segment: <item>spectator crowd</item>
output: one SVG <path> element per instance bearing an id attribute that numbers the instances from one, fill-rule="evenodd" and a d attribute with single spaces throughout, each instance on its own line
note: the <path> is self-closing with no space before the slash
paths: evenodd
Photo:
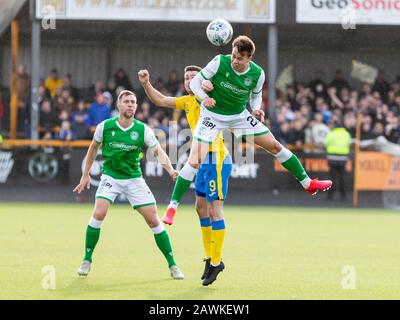
<path id="1" fill-rule="evenodd" d="M 295 83 L 284 90 L 279 90 L 275 106 L 275 114 L 268 114 L 271 109 L 268 105 L 268 89 L 265 85 L 263 92 L 263 108 L 269 116 L 266 123 L 279 141 L 286 145 L 300 146 L 306 144 L 323 146 L 327 133 L 336 126 L 343 125 L 355 138 L 356 126 L 356 112 L 361 111 L 361 139 L 372 139 L 383 135 L 391 142 L 400 144 L 400 76 L 391 84 L 385 77 L 384 71 L 380 71 L 374 84 L 363 83 L 360 89 L 352 88 L 341 70 L 337 70 L 331 82 L 325 82 L 323 73 L 319 70 L 310 83 Z M 99 79 L 88 88 L 75 88 L 71 74 L 60 77 L 55 67 L 42 82 L 38 90 L 40 105 L 40 138 L 45 139 L 78 140 L 83 139 L 91 139 L 95 126 L 105 119 L 117 115 L 116 99 L 120 91 L 124 89 L 133 90 L 138 96 L 138 109 L 135 117 L 146 123 L 152 128 L 160 128 L 168 135 L 169 121 L 173 119 L 177 121 L 179 130 L 188 127 L 184 112 L 178 114 L 169 109 L 156 107 L 147 98 L 141 87 L 134 88 L 128 74 L 121 68 L 105 83 Z M 177 71 L 173 70 L 169 73 L 167 81 L 160 77 L 155 79 L 153 86 L 166 95 L 180 96 L 186 94 Z M 28 102 L 30 78 L 22 66 L 18 70 L 18 94 L 22 105 Z"/>

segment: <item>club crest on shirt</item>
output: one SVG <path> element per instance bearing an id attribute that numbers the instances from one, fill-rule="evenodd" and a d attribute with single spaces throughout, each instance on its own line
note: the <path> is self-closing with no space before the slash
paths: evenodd
<path id="1" fill-rule="evenodd" d="M 253 80 L 251 80 L 253 79 L 248 77 L 244 80 L 244 84 L 247 86 L 250 86 L 251 85 Z"/>
<path id="2" fill-rule="evenodd" d="M 229 78 L 230 74 L 229 72 L 226 72 L 226 78 Z"/>
<path id="3" fill-rule="evenodd" d="M 111 133 L 113 137 L 115 135 L 115 131 L 113 131 Z"/>
<path id="4" fill-rule="evenodd" d="M 136 140 L 137 140 L 139 135 L 138 132 L 134 131 L 132 131 L 130 135 L 131 139 L 135 141 Z"/>

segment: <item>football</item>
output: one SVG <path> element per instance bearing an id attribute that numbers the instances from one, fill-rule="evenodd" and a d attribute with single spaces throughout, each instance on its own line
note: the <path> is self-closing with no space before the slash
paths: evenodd
<path id="1" fill-rule="evenodd" d="M 214 45 L 217 46 L 221 46 L 225 45 L 231 41 L 233 34 L 233 29 L 230 23 L 227 21 L 223 19 L 215 19 L 208 24 L 206 31 L 207 37 L 210 42 Z"/>

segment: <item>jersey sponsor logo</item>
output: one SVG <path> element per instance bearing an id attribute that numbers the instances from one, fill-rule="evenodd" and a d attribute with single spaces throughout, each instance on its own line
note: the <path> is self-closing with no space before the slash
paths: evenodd
<path id="1" fill-rule="evenodd" d="M 219 84 L 223 87 L 235 93 L 236 94 L 243 95 L 247 95 L 249 94 L 249 90 L 246 90 L 238 88 L 235 86 L 229 83 L 223 81 Z"/>
<path id="2" fill-rule="evenodd" d="M 129 151 L 138 149 L 138 147 L 133 145 L 128 145 L 123 143 L 117 142 L 110 142 L 109 145 L 110 148 L 118 149 L 123 150 Z"/>
<path id="3" fill-rule="evenodd" d="M 247 86 L 250 86 L 251 85 L 253 81 L 252 78 L 248 77 L 244 80 L 244 84 Z"/>
<path id="4" fill-rule="evenodd" d="M 138 132 L 134 131 L 132 131 L 130 136 L 132 140 L 136 141 L 137 140 L 139 136 Z"/>
<path id="5" fill-rule="evenodd" d="M 112 189 L 110 188 L 112 188 L 112 184 L 106 180 L 104 180 L 101 185 L 101 187 L 106 188 Z"/>
<path id="6" fill-rule="evenodd" d="M 211 129 L 215 128 L 216 125 L 212 122 L 211 123 L 211 118 L 207 117 L 206 116 L 203 120 L 202 125 L 206 127 Z"/>

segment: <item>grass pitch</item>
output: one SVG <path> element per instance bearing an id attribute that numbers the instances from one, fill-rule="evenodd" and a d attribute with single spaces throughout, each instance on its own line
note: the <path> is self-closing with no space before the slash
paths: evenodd
<path id="1" fill-rule="evenodd" d="M 195 300 L 210 299 L 400 299 L 400 214 L 395 211 L 305 208 L 226 206 L 225 211 L 227 230 L 223 258 L 226 268 L 215 283 L 208 287 L 202 287 L 200 278 L 203 268 L 203 253 L 199 223 L 192 206 L 183 206 L 179 209 L 174 226 L 167 228 L 171 237 L 177 262 L 187 277 L 182 281 L 172 280 L 163 257 L 156 247 L 152 233 L 139 214 L 127 205 L 113 205 L 102 228 L 100 240 L 95 251 L 91 274 L 86 278 L 78 278 L 76 272 L 83 256 L 84 235 L 93 205 L 71 204 L 25 204 L 3 203 L 0 207 L 0 299 L 191 299 Z M 160 217 L 165 207 L 159 205 Z M 51 279 L 52 269 L 56 276 Z"/>

